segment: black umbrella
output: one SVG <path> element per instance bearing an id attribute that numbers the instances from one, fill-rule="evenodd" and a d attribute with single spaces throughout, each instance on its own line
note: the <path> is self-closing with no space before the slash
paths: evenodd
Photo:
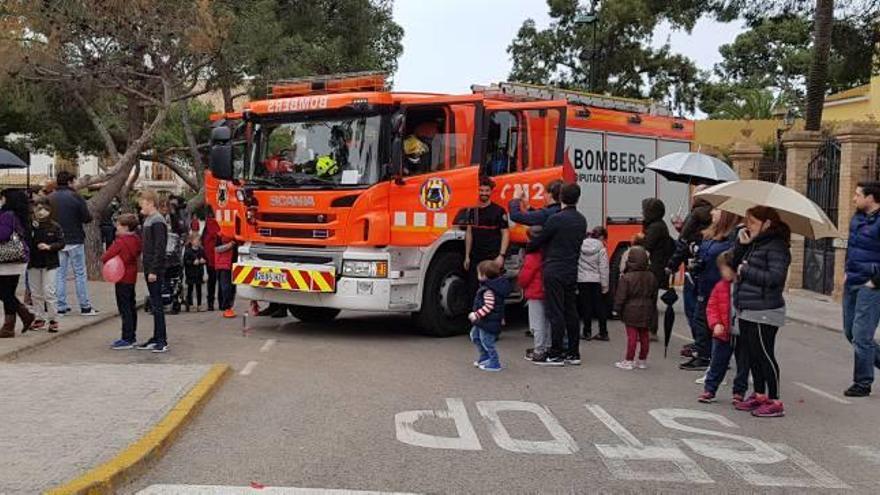
<path id="1" fill-rule="evenodd" d="M 661 298 L 662 302 L 667 305 L 664 316 L 664 358 L 666 358 L 668 353 L 668 349 L 675 320 L 674 304 L 678 300 L 678 296 L 674 288 L 670 287 L 662 294 Z"/>
<path id="2" fill-rule="evenodd" d="M 27 168 L 28 164 L 22 160 L 15 154 L 5 149 L 0 148 L 0 169 L 14 169 Z"/>

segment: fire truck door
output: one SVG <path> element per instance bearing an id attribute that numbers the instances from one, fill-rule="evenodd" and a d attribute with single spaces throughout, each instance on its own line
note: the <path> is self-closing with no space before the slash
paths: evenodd
<path id="1" fill-rule="evenodd" d="M 488 104 L 484 124 L 485 154 L 482 164 L 483 174 L 492 177 L 496 184 L 493 200 L 507 209 L 516 191 L 524 191 L 526 207 L 543 208 L 547 195 L 546 184 L 554 180 L 563 178 L 564 146 L 567 102 L 555 101 L 504 103 Z M 511 222 L 511 241 L 519 243 L 526 242 L 526 227 Z"/>
<path id="2" fill-rule="evenodd" d="M 481 141 L 477 139 L 473 129 L 480 129 L 484 111 L 482 97 L 470 95 L 456 98 L 404 101 L 401 106 L 406 113 L 403 136 L 402 171 L 390 182 L 389 211 L 391 230 L 391 244 L 397 246 L 428 246 L 447 230 L 454 228 L 455 217 L 478 203 L 479 166 L 467 158 L 483 156 L 480 151 Z M 463 148 L 470 151 L 466 154 L 455 152 Z"/>

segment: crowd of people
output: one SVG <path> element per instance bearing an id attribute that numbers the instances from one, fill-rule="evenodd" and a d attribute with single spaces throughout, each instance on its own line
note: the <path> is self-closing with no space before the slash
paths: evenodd
<path id="1" fill-rule="evenodd" d="M 539 210 L 526 210 L 520 190 L 509 203 L 510 220 L 528 227 L 529 241 L 517 281 L 527 302 L 530 332 L 535 346 L 526 350 L 525 358 L 540 366 L 580 365 L 579 341 L 609 341 L 607 317 L 618 316 L 627 331 L 624 357 L 614 365 L 623 370 L 644 369 L 659 325 L 658 295 L 684 267 L 683 307 L 694 342 L 682 347 L 680 370 L 703 372 L 696 382 L 704 387 L 699 402 L 714 403 L 733 359 L 735 370 L 731 400 L 733 407 L 760 417 L 777 417 L 785 415 L 780 389 L 780 367 L 775 353 L 777 334 L 786 321 L 785 285 L 791 260 L 791 230 L 776 210 L 759 205 L 749 209 L 744 217 L 717 209 L 697 197 L 685 220 L 676 224 L 678 235 L 674 241 L 664 220 L 665 208 L 661 200 L 652 197 L 643 201 L 643 229 L 630 242 L 613 281 L 607 247 L 608 233 L 601 225 L 588 231 L 585 219 L 576 209 L 580 193 L 578 186 L 557 181 L 547 184 L 547 205 Z M 880 349 L 874 339 L 880 315 L 880 183 L 860 184 L 854 199 L 858 210 L 850 227 L 844 307 L 844 331 L 855 352 L 854 383 L 844 394 L 853 397 L 870 395 L 875 367 L 880 369 Z M 503 274 L 508 239 L 505 209 L 489 201 L 493 183 L 484 178 L 480 206 L 468 227 L 466 265 L 479 285 L 471 314 L 471 339 L 479 351 L 476 366 L 489 372 L 503 369 L 495 345 L 505 319 L 502 301 L 511 290 Z M 593 334 L 593 320 L 598 320 L 598 334 Z"/>

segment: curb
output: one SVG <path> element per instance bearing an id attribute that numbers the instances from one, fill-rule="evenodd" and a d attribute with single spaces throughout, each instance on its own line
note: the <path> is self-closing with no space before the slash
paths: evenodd
<path id="1" fill-rule="evenodd" d="M 231 368 L 225 364 L 214 364 L 210 369 L 190 391 L 176 403 L 164 418 L 143 436 L 113 458 L 70 481 L 45 492 L 50 495 L 86 494 L 95 495 L 115 493 L 121 485 L 143 471 L 153 462 L 159 459 L 181 431 L 184 426 L 190 421 L 227 377 Z"/>
<path id="2" fill-rule="evenodd" d="M 786 318 L 791 321 L 797 322 L 804 325 L 832 332 L 838 333 L 842 333 L 844 331 L 838 326 L 834 326 L 811 320 L 806 317 L 802 317 L 794 315 L 788 314 Z"/>
<path id="3" fill-rule="evenodd" d="M 0 361 L 8 361 L 13 360 L 25 354 L 32 352 L 57 341 L 76 334 L 84 330 L 101 324 L 119 317 L 119 313 L 108 313 L 108 314 L 92 318 L 86 323 L 78 327 L 55 334 L 46 334 L 48 337 L 2 354 L 0 354 Z M 134 310 L 139 311 L 144 307 L 144 303 L 139 303 Z M 22 338 L 19 333 L 15 338 Z"/>

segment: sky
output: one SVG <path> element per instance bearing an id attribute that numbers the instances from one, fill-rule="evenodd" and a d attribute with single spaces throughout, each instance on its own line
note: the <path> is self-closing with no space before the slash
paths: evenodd
<path id="1" fill-rule="evenodd" d="M 550 21 L 546 0 L 396 0 L 394 7 L 394 18 L 405 30 L 403 42 L 404 49 L 395 78 L 395 89 L 447 93 L 469 93 L 471 84 L 486 84 L 505 80 L 512 65 L 506 50 L 524 20 L 532 17 L 540 28 L 548 27 Z M 681 53 L 693 59 L 701 69 L 709 69 L 721 59 L 717 49 L 723 44 L 732 42 L 743 29 L 740 23 L 726 24 L 703 18 L 691 34 L 670 31 L 668 25 L 659 25 L 654 37 L 654 45 L 659 46 L 669 39 L 674 52 Z"/>

